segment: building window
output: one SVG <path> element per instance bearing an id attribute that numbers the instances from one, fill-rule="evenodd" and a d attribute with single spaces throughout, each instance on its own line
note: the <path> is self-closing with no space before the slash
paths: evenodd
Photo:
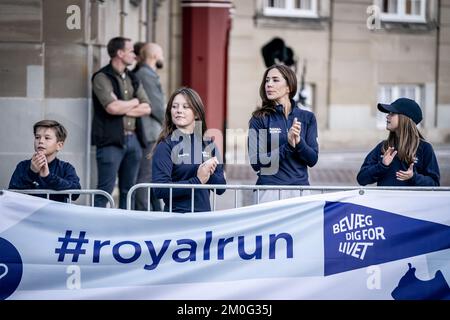
<path id="1" fill-rule="evenodd" d="M 263 0 L 263 14 L 267 16 L 292 17 L 318 18 L 317 9 L 317 4 L 318 0 Z"/>
<path id="2" fill-rule="evenodd" d="M 376 4 L 380 7 L 381 11 L 381 20 L 389 22 L 401 22 L 422 23 L 426 22 L 425 14 L 426 2 L 428 0 L 376 0 Z"/>
<path id="3" fill-rule="evenodd" d="M 384 84 L 379 86 L 378 99 L 379 103 L 389 104 L 399 98 L 403 97 L 415 100 L 419 105 L 422 105 L 423 97 L 423 90 L 421 85 L 402 85 Z M 386 125 L 386 114 L 379 111 L 377 111 L 377 128 L 381 129 L 385 129 Z"/>

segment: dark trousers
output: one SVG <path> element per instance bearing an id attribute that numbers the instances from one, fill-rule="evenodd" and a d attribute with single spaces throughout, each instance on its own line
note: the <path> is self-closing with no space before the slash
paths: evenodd
<path id="1" fill-rule="evenodd" d="M 138 174 L 137 183 L 151 183 L 152 179 L 152 163 L 151 152 L 156 142 L 151 142 L 143 152 L 143 155 L 141 159 L 140 166 Z M 140 188 L 136 190 L 135 207 L 136 210 L 148 211 L 148 189 L 144 188 Z M 150 211 L 161 211 L 161 207 L 160 200 L 156 198 L 155 194 L 153 189 L 151 189 L 150 200 Z"/>
<path id="2" fill-rule="evenodd" d="M 136 184 L 137 176 L 142 155 L 142 149 L 136 135 L 125 135 L 125 144 L 123 148 L 116 146 L 109 146 L 97 148 L 96 154 L 98 174 L 98 184 L 97 188 L 112 194 L 115 185 L 117 174 L 119 178 L 119 208 L 126 209 L 126 199 L 129 189 Z M 95 196 L 95 207 L 106 207 L 107 201 L 105 197 Z"/>

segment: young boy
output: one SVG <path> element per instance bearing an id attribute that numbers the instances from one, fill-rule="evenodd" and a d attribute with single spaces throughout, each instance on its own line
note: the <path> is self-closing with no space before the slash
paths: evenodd
<path id="1" fill-rule="evenodd" d="M 30 160 L 21 161 L 17 166 L 10 180 L 9 189 L 49 189 L 58 190 L 81 189 L 79 179 L 73 166 L 67 162 L 62 161 L 56 158 L 57 152 L 62 149 L 67 135 L 66 129 L 59 123 L 53 120 L 43 120 L 34 124 L 33 128 L 34 134 L 34 148 L 35 152 Z M 50 195 L 50 199 L 61 202 L 67 202 L 69 195 L 57 194 L 59 195 Z M 72 195 L 72 200 L 76 200 L 80 195 Z M 36 195 L 42 197 L 46 195 Z"/>

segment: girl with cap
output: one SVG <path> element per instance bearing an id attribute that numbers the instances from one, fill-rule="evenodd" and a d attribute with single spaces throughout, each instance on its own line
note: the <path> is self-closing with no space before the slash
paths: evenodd
<path id="1" fill-rule="evenodd" d="M 299 108 L 293 99 L 297 91 L 297 79 L 293 70 L 284 65 L 273 65 L 266 70 L 261 81 L 259 93 L 262 101 L 262 107 L 254 112 L 249 122 L 249 135 L 248 143 L 250 163 L 252 167 L 258 174 L 257 185 L 309 185 L 308 172 L 308 167 L 312 167 L 317 163 L 318 157 L 317 126 L 316 119 L 313 113 Z M 278 190 L 264 190 L 259 192 L 259 199 L 256 199 L 257 193 L 255 193 L 255 202 L 264 202 L 299 196 L 301 192 L 286 190 L 279 193 Z"/>
<path id="2" fill-rule="evenodd" d="M 386 128 L 389 132 L 388 138 L 377 145 L 366 157 L 357 176 L 357 180 L 360 185 L 364 185 L 371 184 L 376 182 L 378 186 L 440 186 L 440 173 L 437 160 L 431 144 L 425 141 L 417 126 L 422 120 L 422 112 L 418 104 L 413 100 L 405 98 L 400 98 L 390 104 L 378 104 L 377 107 L 382 112 L 387 113 L 386 120 L 387 118 Z"/>

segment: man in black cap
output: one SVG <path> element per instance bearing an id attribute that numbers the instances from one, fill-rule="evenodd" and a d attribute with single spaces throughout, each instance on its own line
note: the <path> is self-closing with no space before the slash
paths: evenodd
<path id="1" fill-rule="evenodd" d="M 422 112 L 420 106 L 413 100 L 406 98 L 400 98 L 390 104 L 380 104 L 376 105 L 381 112 L 387 113 L 386 129 L 390 132 L 388 138 L 377 145 L 367 156 L 357 176 L 357 180 L 360 185 L 364 185 L 371 184 L 376 182 L 378 186 L 440 186 L 440 171 L 434 151 L 430 143 L 426 142 L 423 136 L 416 126 L 423 120 Z"/>

